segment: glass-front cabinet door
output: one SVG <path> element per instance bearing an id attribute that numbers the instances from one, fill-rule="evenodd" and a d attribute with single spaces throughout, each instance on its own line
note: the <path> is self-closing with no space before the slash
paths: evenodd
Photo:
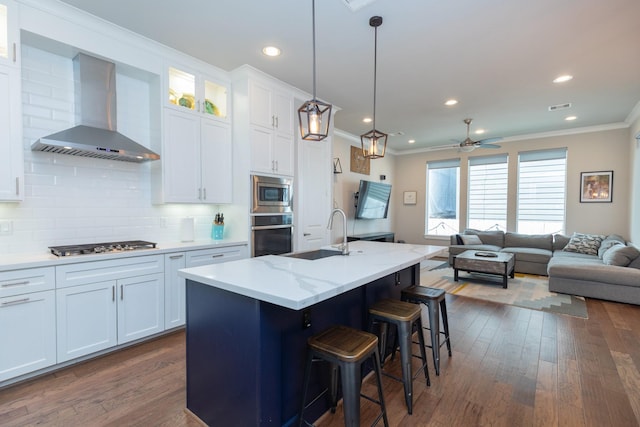
<path id="1" fill-rule="evenodd" d="M 17 44 L 18 38 L 18 32 L 16 12 L 16 4 L 11 0 L 0 0 L 0 63 L 4 63 L 8 65 L 16 65 L 18 61 L 18 48 Z"/>
<path id="2" fill-rule="evenodd" d="M 201 75 L 173 67 L 169 67 L 168 72 L 168 101 L 170 105 L 182 110 L 190 110 L 197 113 L 224 120 L 228 120 L 228 85 L 220 83 Z"/>

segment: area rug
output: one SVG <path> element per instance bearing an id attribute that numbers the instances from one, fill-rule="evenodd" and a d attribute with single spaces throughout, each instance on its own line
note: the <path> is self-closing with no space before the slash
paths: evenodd
<path id="1" fill-rule="evenodd" d="M 458 282 L 454 282 L 454 271 L 445 263 L 435 268 L 422 268 L 420 282 L 422 286 L 441 288 L 450 294 L 490 301 L 542 311 L 572 316 L 582 318 L 588 318 L 586 303 L 583 297 L 548 292 L 548 280 L 547 276 L 541 276 L 516 273 L 515 278 L 509 278 L 507 289 L 502 288 L 502 277 L 476 273 L 460 272 Z"/>

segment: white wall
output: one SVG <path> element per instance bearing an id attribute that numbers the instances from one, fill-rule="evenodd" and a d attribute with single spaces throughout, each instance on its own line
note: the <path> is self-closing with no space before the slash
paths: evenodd
<path id="1" fill-rule="evenodd" d="M 636 136 L 640 137 L 640 114 L 639 114 L 635 121 L 630 127 L 629 139 L 630 151 L 630 157 L 629 161 L 631 166 L 630 185 L 631 186 L 630 193 L 631 204 L 630 205 L 630 240 L 640 246 L 640 139 L 636 139 Z M 640 111 L 640 102 L 635 108 Z"/>
<path id="2" fill-rule="evenodd" d="M 461 195 L 465 195 L 467 191 L 467 164 L 469 156 L 478 156 L 490 154 L 508 153 L 510 162 L 509 171 L 512 178 L 517 175 L 517 152 L 534 150 L 567 147 L 567 204 L 566 233 L 580 232 L 604 234 L 616 233 L 628 238 L 631 234 L 630 226 L 631 204 L 631 180 L 632 174 L 630 161 L 631 151 L 629 141 L 630 136 L 628 128 L 617 129 L 501 143 L 502 148 L 498 150 L 476 150 L 470 153 L 459 153 L 454 150 L 439 151 L 430 153 L 417 153 L 396 156 L 394 181 L 396 194 L 402 194 L 403 191 L 416 190 L 418 194 L 416 205 L 403 205 L 398 196 L 393 203 L 396 238 L 419 244 L 431 243 L 436 244 L 444 242 L 424 238 L 425 192 L 426 182 L 425 177 L 427 161 L 461 158 Z M 579 203 L 580 172 L 613 170 L 613 203 Z M 515 231 L 517 190 L 515 180 L 509 182 L 508 230 Z M 465 229 L 466 207 L 466 198 L 463 197 L 460 205 L 461 229 Z"/>
<path id="3" fill-rule="evenodd" d="M 343 173 L 333 175 L 333 206 L 344 210 L 348 219 L 348 234 L 352 235 L 373 232 L 386 232 L 393 231 L 393 207 L 399 199 L 395 185 L 394 177 L 395 175 L 393 155 L 387 153 L 384 158 L 372 160 L 370 162 L 370 174 L 366 175 L 350 171 L 350 146 L 360 147 L 360 140 L 341 132 L 337 132 L 334 136 L 333 147 L 333 157 L 340 159 Z M 360 180 L 366 180 L 380 182 L 380 175 L 386 175 L 385 183 L 393 185 L 388 219 L 369 220 L 355 219 L 354 193 L 358 191 Z M 342 237 L 341 227 L 333 227 L 331 242 L 336 242 Z"/>

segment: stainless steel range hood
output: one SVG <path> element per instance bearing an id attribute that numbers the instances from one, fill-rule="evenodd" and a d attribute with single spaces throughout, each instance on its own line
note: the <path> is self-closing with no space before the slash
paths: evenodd
<path id="1" fill-rule="evenodd" d="M 41 138 L 30 146 L 33 151 L 40 151 L 88 157 L 135 162 L 141 162 L 160 159 L 159 155 L 121 134 L 117 132 L 115 64 L 85 54 L 79 53 L 73 60 L 75 87 L 75 101 L 76 115 L 79 125 Z"/>

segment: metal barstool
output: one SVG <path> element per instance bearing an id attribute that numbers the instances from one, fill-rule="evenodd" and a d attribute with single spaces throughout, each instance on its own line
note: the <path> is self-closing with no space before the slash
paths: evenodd
<path id="1" fill-rule="evenodd" d="M 382 417 L 385 427 L 389 427 L 382 387 L 380 358 L 378 350 L 378 338 L 373 334 L 344 326 L 334 326 L 317 335 L 308 338 L 308 353 L 303 386 L 302 404 L 300 413 L 299 426 L 310 425 L 304 418 L 304 411 L 329 390 L 331 395 L 331 409 L 334 413 L 337 403 L 337 382 L 338 370 L 340 373 L 342 389 L 345 427 L 360 427 L 360 400 L 361 396 L 381 406 L 381 412 L 372 425 L 376 425 Z M 306 397 L 313 362 L 326 361 L 330 363 L 332 368 L 331 383 L 330 388 L 324 391 L 307 404 Z M 362 363 L 372 357 L 378 388 L 378 401 L 361 393 L 361 367 Z"/>
<path id="2" fill-rule="evenodd" d="M 387 325 L 392 324 L 396 326 L 401 356 L 402 378 L 398 378 L 383 372 L 387 376 L 403 382 L 406 402 L 408 413 L 412 414 L 413 377 L 411 362 L 413 356 L 412 349 L 412 334 L 415 326 L 417 331 L 420 348 L 420 356 L 415 356 L 420 358 L 422 362 L 421 368 L 416 372 L 416 377 L 422 369 L 428 386 L 430 385 L 424 339 L 421 324 L 421 309 L 419 305 L 392 299 L 386 299 L 374 303 L 369 309 L 369 330 L 373 330 L 375 323 L 380 323 L 380 344 L 383 361 L 386 347 Z"/>
<path id="3" fill-rule="evenodd" d="M 448 354 L 451 358 L 452 355 L 445 296 L 446 292 L 442 289 L 419 286 L 414 286 L 404 289 L 401 293 L 401 300 L 418 304 L 423 304 L 428 308 L 429 316 L 429 328 L 423 328 L 430 329 L 431 345 L 426 346 L 431 348 L 433 356 L 436 375 L 440 374 L 440 347 L 446 343 Z M 441 312 L 443 327 L 443 331 L 440 331 L 440 314 Z M 444 335 L 444 341 L 440 343 L 440 334 Z"/>

